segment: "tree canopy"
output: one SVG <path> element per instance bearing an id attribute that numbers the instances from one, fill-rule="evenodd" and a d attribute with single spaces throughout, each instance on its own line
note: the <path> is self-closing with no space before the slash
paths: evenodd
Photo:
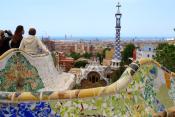
<path id="1" fill-rule="evenodd" d="M 78 68 L 83 67 L 83 69 L 86 65 L 87 64 L 89 63 L 86 61 L 79 61 L 75 63 L 74 66 L 76 68 Z"/>
<path id="2" fill-rule="evenodd" d="M 104 48 L 106 49 L 103 49 L 103 53 L 102 54 L 103 58 L 105 58 L 106 51 L 110 51 L 112 49 L 108 48 Z"/>
<path id="3" fill-rule="evenodd" d="M 75 59 L 76 60 L 80 58 L 81 57 L 80 53 L 77 53 L 74 52 L 70 53 L 69 57 L 71 57 Z"/>
<path id="4" fill-rule="evenodd" d="M 84 58 L 89 59 L 92 57 L 92 53 L 85 52 L 83 55 Z"/>
<path id="5" fill-rule="evenodd" d="M 122 63 L 126 65 L 130 64 L 131 60 L 128 59 L 133 57 L 133 52 L 135 48 L 135 45 L 131 43 L 129 44 L 127 44 L 124 49 L 122 53 Z"/>
<path id="6" fill-rule="evenodd" d="M 175 45 L 171 45 L 167 43 L 160 43 L 156 49 L 156 55 L 154 59 L 167 68 L 172 71 L 175 72 Z"/>
<path id="7" fill-rule="evenodd" d="M 103 55 L 101 53 L 97 53 L 96 55 L 99 60 L 100 64 L 102 63 L 103 59 Z"/>

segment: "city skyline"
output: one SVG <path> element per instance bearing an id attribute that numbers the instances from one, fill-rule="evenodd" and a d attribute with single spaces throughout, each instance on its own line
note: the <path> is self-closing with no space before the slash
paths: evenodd
<path id="1" fill-rule="evenodd" d="M 111 0 L 76 0 L 72 1 L 68 0 L 44 0 L 46 1 L 40 0 L 35 1 L 33 0 L 24 0 L 26 1 L 18 0 L 8 2 L 6 1 L 1 1 L 2 5 L 2 14 L 0 20 L 0 29 L 11 29 L 13 32 L 18 24 L 24 25 L 26 35 L 29 27 L 36 27 L 39 36 L 47 36 L 45 35 L 53 36 L 57 36 L 64 37 L 65 35 L 75 37 L 79 37 L 83 36 L 90 37 L 115 37 L 115 13 L 117 12 L 117 8 L 115 7 L 119 1 L 122 5 L 121 10 L 122 15 L 121 26 L 122 26 L 121 33 L 121 37 L 174 37 L 175 33 L 173 30 L 175 27 L 174 23 L 175 17 L 172 12 L 175 11 L 174 5 L 175 1 L 171 0 L 166 1 L 162 0 L 153 0 L 155 1 L 147 0 Z"/>

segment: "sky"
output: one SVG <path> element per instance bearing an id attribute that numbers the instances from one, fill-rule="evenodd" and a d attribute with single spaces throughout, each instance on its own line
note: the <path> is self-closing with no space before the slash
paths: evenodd
<path id="1" fill-rule="evenodd" d="M 94 36 L 98 37 L 105 36 L 111 37 L 115 36 L 115 14 L 117 11 L 116 5 L 118 1 L 122 4 L 121 11 L 122 15 L 121 24 L 122 27 L 121 32 L 121 36 L 126 37 L 175 37 L 175 33 L 173 30 L 175 27 L 175 0 L 9 0 L 0 0 L 1 6 L 0 29 L 9 29 L 13 31 L 15 30 L 16 26 L 20 24 L 24 26 L 25 30 L 25 34 L 27 34 L 29 28 L 34 26 L 37 30 L 37 35 L 42 36 L 65 36 L 65 35 L 74 37 L 77 36 Z"/>

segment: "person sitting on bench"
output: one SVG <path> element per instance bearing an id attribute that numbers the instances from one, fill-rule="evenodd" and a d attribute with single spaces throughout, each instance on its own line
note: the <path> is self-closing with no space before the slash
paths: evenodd
<path id="1" fill-rule="evenodd" d="M 36 55 L 35 54 L 49 53 L 49 51 L 46 47 L 41 41 L 42 40 L 38 39 L 35 35 L 36 35 L 36 29 L 34 28 L 30 28 L 28 34 L 29 32 L 29 36 L 23 39 L 21 42 L 19 49 L 20 49 L 30 54 Z"/>

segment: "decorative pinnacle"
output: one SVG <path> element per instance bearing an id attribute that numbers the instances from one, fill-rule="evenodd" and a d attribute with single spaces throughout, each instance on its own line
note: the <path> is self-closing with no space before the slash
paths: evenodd
<path id="1" fill-rule="evenodd" d="M 118 1 L 118 4 L 115 6 L 118 7 L 118 13 L 120 13 L 120 9 L 121 5 Z"/>

